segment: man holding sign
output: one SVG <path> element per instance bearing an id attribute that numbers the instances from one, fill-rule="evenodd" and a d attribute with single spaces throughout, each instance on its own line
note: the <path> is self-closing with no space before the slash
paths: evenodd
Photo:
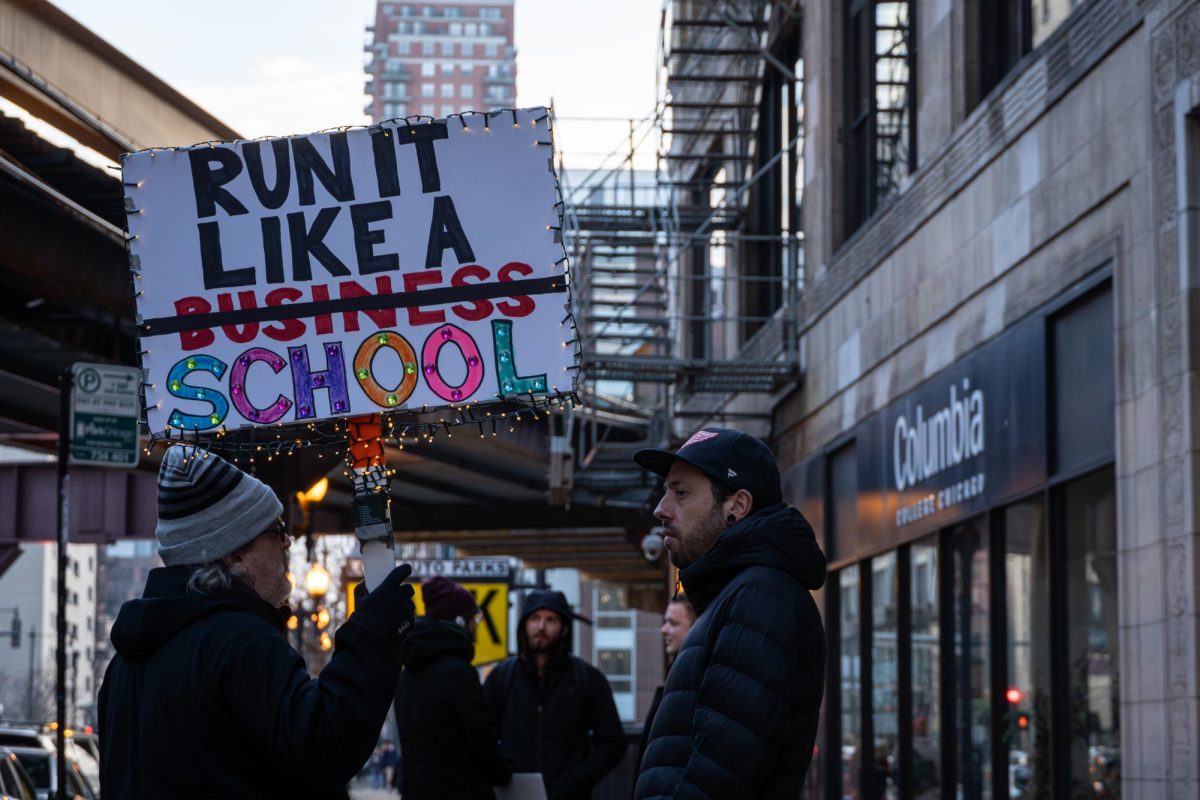
<path id="1" fill-rule="evenodd" d="M 106 673 L 99 697 L 102 793 L 107 798 L 336 797 L 372 753 L 402 669 L 399 648 L 414 618 L 413 587 L 404 584 L 412 568 L 399 566 L 369 595 L 360 586 L 356 614 L 337 631 L 334 654 L 317 679 L 310 678 L 300 654 L 289 645 L 280 608 L 291 590 L 286 576 L 289 539 L 281 521 L 282 506 L 270 488 L 217 456 L 178 445 L 167 451 L 159 472 L 157 537 L 165 566 L 150 572 L 143 597 L 124 604 L 111 631 L 116 654 Z"/>

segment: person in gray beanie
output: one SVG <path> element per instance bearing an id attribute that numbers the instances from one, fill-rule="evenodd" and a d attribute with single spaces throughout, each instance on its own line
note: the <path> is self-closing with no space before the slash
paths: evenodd
<path id="1" fill-rule="evenodd" d="M 302 658 L 285 637 L 289 537 L 280 517 L 284 508 L 269 487 L 219 457 L 187 445 L 169 448 L 159 471 L 157 536 L 164 567 L 150 571 L 142 598 L 124 603 L 110 634 L 116 652 L 101 685 L 98 712 L 102 795 L 108 800 L 123 798 L 346 797 L 345 786 L 373 752 L 401 672 L 400 646 L 414 619 L 413 588 L 405 583 L 412 569 L 407 565 L 396 568 L 374 591 L 356 594 L 356 613 L 336 631 L 334 654 L 318 678 L 310 678 Z"/>

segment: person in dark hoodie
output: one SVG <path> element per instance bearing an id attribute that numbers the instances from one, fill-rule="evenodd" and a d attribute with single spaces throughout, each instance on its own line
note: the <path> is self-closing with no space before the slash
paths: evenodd
<path id="1" fill-rule="evenodd" d="M 398 785 L 404 800 L 494 800 L 493 786 L 509 784 L 513 771 L 501 755 L 498 737 L 478 675 L 471 662 L 474 657 L 474 637 L 480 611 L 471 593 L 451 580 L 440 576 L 425 581 L 421 586 L 426 614 L 417 620 L 401 649 L 404 667 L 397 692 L 395 706 L 401 746 L 402 764 Z"/>
<path id="2" fill-rule="evenodd" d="M 489 675 L 483 687 L 500 731 L 502 753 L 515 764 L 515 771 L 542 773 L 548 800 L 588 800 L 594 787 L 620 760 L 627 744 L 608 681 L 598 669 L 571 655 L 572 621 L 586 619 L 574 613 L 561 591 L 534 590 L 525 599 L 517 629 L 518 655 L 499 664 Z"/>
<path id="3" fill-rule="evenodd" d="M 810 591 L 823 585 L 827 566 L 810 526 L 796 509 L 783 504 L 780 474 L 771 450 L 753 436 L 728 429 L 707 428 L 693 435 L 678 451 L 640 450 L 633 456 L 639 465 L 665 478 L 665 493 L 654 513 L 666 528 L 665 544 L 686 593 L 699 615 L 671 666 L 640 766 L 635 798 L 752 798 L 767 800 L 798 797 L 812 757 L 823 690 L 825 642 L 822 622 Z"/>
<path id="4" fill-rule="evenodd" d="M 98 713 L 102 794 L 108 800 L 131 798 L 220 798 L 346 797 L 345 786 L 371 754 L 394 694 L 401 667 L 399 646 L 415 615 L 408 565 L 396 568 L 374 591 L 358 595 L 356 613 L 337 631 L 334 654 L 317 679 L 310 678 L 300 654 L 287 643 L 282 605 L 290 592 L 287 570 L 288 536 L 280 518 L 283 508 L 270 488 L 218 457 L 185 445 L 168 449 L 159 471 L 157 536 L 164 567 L 150 571 L 143 597 L 124 603 L 110 635 L 116 651 L 100 689 Z"/>

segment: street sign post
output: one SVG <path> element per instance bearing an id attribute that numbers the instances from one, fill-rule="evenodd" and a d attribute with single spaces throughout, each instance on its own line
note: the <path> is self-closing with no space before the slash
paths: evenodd
<path id="1" fill-rule="evenodd" d="M 56 671 L 56 718 L 57 783 L 60 797 L 65 796 L 65 729 L 69 726 L 66 711 L 66 612 L 69 527 L 69 466 L 75 464 L 127 468 L 135 467 L 139 460 L 138 434 L 139 428 L 141 371 L 133 368 L 103 364 L 78 362 L 62 371 L 60 382 L 57 502 Z"/>
<path id="2" fill-rule="evenodd" d="M 70 463 L 123 468 L 136 467 L 140 454 L 138 445 L 140 369 L 105 364 L 77 363 L 72 367 L 73 387 L 70 410 Z"/>

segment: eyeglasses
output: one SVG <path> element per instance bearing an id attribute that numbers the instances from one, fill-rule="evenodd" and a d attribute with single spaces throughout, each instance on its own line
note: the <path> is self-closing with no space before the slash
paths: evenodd
<path id="1" fill-rule="evenodd" d="M 281 543 L 286 545 L 290 544 L 291 538 L 288 532 L 286 522 L 281 518 L 271 526 L 262 532 L 259 536 L 264 536 L 271 535 L 277 538 Z"/>

